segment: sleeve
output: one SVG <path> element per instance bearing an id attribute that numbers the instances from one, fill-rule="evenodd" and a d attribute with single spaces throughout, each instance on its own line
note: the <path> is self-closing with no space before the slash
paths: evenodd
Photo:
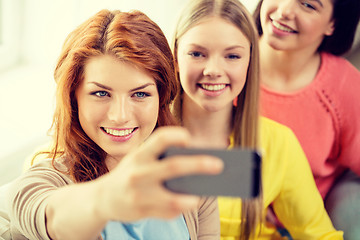
<path id="1" fill-rule="evenodd" d="M 339 82 L 338 88 L 334 94 L 339 94 L 338 106 L 336 107 L 339 113 L 340 123 L 340 148 L 339 163 L 347 168 L 349 168 L 360 176 L 360 112 L 360 96 L 359 92 L 360 86 L 360 72 L 353 66 L 346 61 L 347 65 L 343 69 L 337 79 L 343 79 L 343 81 Z"/>
<path id="2" fill-rule="evenodd" d="M 9 190 L 8 204 L 9 208 L 9 215 L 11 226 L 11 231 L 17 234 L 21 233 L 25 237 L 29 239 L 39 239 L 50 240 L 46 228 L 46 220 L 45 215 L 46 201 L 51 192 L 62 186 L 64 186 L 68 184 L 64 177 L 58 172 L 52 168 L 39 166 L 35 166 L 26 172 L 13 182 Z"/>
<path id="3" fill-rule="evenodd" d="M 284 173 L 282 173 L 284 177 L 279 195 L 275 200 L 273 204 L 275 213 L 294 239 L 302 239 L 306 240 L 315 239 L 343 239 L 343 232 L 335 230 L 327 213 L 324 207 L 323 201 L 320 194 L 317 189 L 310 167 L 303 151 L 297 139 L 291 131 L 288 129 L 286 137 L 283 141 L 281 155 L 280 154 L 281 161 L 285 163 Z"/>
<path id="4" fill-rule="evenodd" d="M 11 183 L 7 183 L 4 185 L 0 186 L 0 239 L 11 239 L 10 232 L 10 224 L 8 214 L 6 201 L 6 197 L 8 192 L 9 187 Z"/>
<path id="5" fill-rule="evenodd" d="M 198 239 L 201 240 L 213 240 L 220 239 L 220 220 L 218 207 L 217 198 L 213 197 L 207 197 L 202 199 L 202 201 L 199 208 L 198 217 L 199 224 L 198 233 Z"/>

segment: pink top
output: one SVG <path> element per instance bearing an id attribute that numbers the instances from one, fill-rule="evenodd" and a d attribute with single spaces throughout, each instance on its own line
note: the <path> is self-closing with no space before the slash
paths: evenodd
<path id="1" fill-rule="evenodd" d="M 322 62 L 318 73 L 312 83 L 298 91 L 290 93 L 281 93 L 273 91 L 261 85 L 261 108 L 262 115 L 279 122 L 291 128 L 294 132 L 302 146 L 311 166 L 317 186 L 323 198 L 325 197 L 337 177 L 347 168 L 349 168 L 360 176 L 360 72 L 346 60 L 323 52 L 320 57 Z"/>

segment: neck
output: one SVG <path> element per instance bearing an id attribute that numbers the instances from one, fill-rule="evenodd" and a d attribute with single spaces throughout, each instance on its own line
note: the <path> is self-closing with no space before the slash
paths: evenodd
<path id="1" fill-rule="evenodd" d="M 112 171 L 118 164 L 121 160 L 121 158 L 119 159 L 120 158 L 116 158 L 108 154 L 107 155 L 107 156 L 105 160 L 106 165 L 109 171 Z"/>
<path id="2" fill-rule="evenodd" d="M 218 111 L 209 111 L 199 106 L 187 98 L 184 98 L 182 108 L 182 114 L 183 124 L 189 131 L 192 137 L 192 143 L 194 147 L 228 148 L 229 143 L 229 137 L 231 133 L 232 105 L 228 107 L 222 109 Z"/>
<path id="3" fill-rule="evenodd" d="M 277 50 L 268 45 L 262 37 L 260 40 L 260 56 L 261 82 L 266 86 L 273 89 L 286 92 L 295 91 L 304 88 L 312 82 L 318 71 L 321 59 L 319 53 L 314 48 L 298 49 L 290 51 L 282 50 Z"/>

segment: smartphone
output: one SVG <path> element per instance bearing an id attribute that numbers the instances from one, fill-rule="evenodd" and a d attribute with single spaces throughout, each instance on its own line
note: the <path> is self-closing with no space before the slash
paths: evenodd
<path id="1" fill-rule="evenodd" d="M 223 172 L 217 175 L 189 175 L 168 180 L 164 182 L 164 186 L 168 189 L 174 192 L 181 193 L 205 196 L 222 196 L 246 198 L 253 198 L 258 196 L 259 194 L 261 182 L 261 157 L 259 153 L 255 151 L 246 149 L 233 149 L 229 150 L 211 149 L 203 149 L 185 148 L 171 147 L 161 155 L 160 159 L 171 156 L 178 155 L 213 155 L 223 160 L 224 164 Z"/>

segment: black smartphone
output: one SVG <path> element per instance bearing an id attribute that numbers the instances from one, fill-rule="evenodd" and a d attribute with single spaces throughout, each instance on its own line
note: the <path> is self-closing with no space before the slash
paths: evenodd
<path id="1" fill-rule="evenodd" d="M 259 194 L 261 182 L 261 157 L 259 153 L 255 151 L 246 149 L 233 149 L 229 150 L 211 149 L 204 149 L 184 148 L 170 147 L 160 158 L 161 160 L 162 158 L 177 155 L 213 155 L 223 160 L 224 164 L 223 172 L 217 175 L 189 175 L 168 180 L 164 182 L 164 186 L 170 190 L 179 193 L 191 194 L 205 196 L 223 196 L 247 198 L 253 198 L 258 196 Z"/>

